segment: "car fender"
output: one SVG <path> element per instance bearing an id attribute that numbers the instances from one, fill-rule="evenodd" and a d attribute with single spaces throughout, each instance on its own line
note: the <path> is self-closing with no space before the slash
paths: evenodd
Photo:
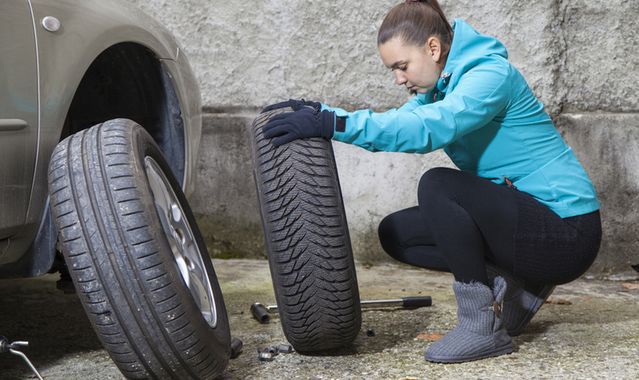
<path id="1" fill-rule="evenodd" d="M 147 47 L 160 59 L 166 60 L 165 65 L 177 91 L 185 124 L 186 159 L 185 166 L 189 169 L 184 173 L 187 181 L 183 181 L 185 193 L 191 194 L 193 182 L 191 173 L 197 153 L 190 147 L 189 138 L 199 139 L 201 124 L 201 106 L 198 86 L 188 65 L 173 63 L 186 60 L 175 40 L 164 27 L 131 4 L 123 1 L 73 0 L 52 1 L 46 0 L 31 0 L 37 41 L 40 89 L 40 136 L 38 168 L 34 184 L 45 183 L 46 168 L 50 155 L 60 138 L 61 130 L 74 95 L 85 73 L 97 56 L 113 45 L 124 42 L 132 42 Z M 60 22 L 60 30 L 52 32 L 48 31 L 42 26 L 42 20 L 47 16 L 57 18 Z M 46 191 L 41 194 L 32 194 L 32 204 L 42 205 Z M 39 214 L 37 208 L 31 207 L 35 214 Z M 27 219 L 34 220 L 35 215 L 29 215 Z"/>
<path id="2" fill-rule="evenodd" d="M 162 62 L 177 94 L 184 124 L 185 142 L 185 171 L 182 181 L 184 191 L 187 195 L 193 192 L 194 169 L 201 130 L 201 104 L 199 88 L 184 54 L 170 32 L 160 24 L 131 4 L 123 1 L 73 0 L 29 0 L 32 11 L 38 61 L 39 102 L 38 129 L 38 153 L 27 220 L 28 230 L 40 230 L 36 235 L 16 237 L 16 242 L 21 241 L 27 251 L 26 255 L 51 256 L 50 260 L 34 260 L 43 264 L 38 268 L 24 268 L 23 275 L 33 276 L 46 272 L 55 252 L 55 243 L 44 222 L 48 212 L 46 177 L 50 157 L 61 136 L 65 120 L 77 89 L 89 67 L 99 55 L 113 45 L 126 42 L 138 44 L 147 48 Z M 46 30 L 42 22 L 45 17 L 55 17 L 61 26 L 56 30 Z M 48 238 L 40 245 L 36 243 L 44 233 Z"/>

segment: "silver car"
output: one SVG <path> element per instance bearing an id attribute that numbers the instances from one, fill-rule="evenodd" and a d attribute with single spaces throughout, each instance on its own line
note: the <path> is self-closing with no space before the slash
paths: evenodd
<path id="1" fill-rule="evenodd" d="M 195 165 L 201 130 L 201 103 L 198 86 L 185 55 L 169 32 L 129 3 L 110 0 L 2 0 L 0 10 L 0 278 L 36 276 L 57 270 L 69 275 L 100 340 L 126 378 L 211 378 L 222 374 L 231 352 L 228 321 L 215 273 L 185 196 L 193 191 Z"/>

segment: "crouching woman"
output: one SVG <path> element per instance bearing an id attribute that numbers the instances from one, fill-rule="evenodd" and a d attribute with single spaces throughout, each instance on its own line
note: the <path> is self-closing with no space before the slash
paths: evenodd
<path id="1" fill-rule="evenodd" d="M 569 282 L 580 276 L 590 267 L 598 252 L 601 236 L 599 205 L 593 185 L 571 149 L 562 139 L 542 104 L 535 96 L 520 73 L 509 61 L 505 46 L 495 38 L 479 33 L 463 20 L 457 19 L 450 25 L 436 0 L 403 2 L 390 10 L 378 31 L 378 46 L 382 61 L 394 74 L 396 83 L 407 88 L 414 96 L 400 108 L 381 113 L 364 110 L 350 112 L 315 102 L 292 101 L 271 105 L 268 109 L 294 105 L 296 111 L 276 116 L 263 127 L 264 135 L 277 146 L 299 138 L 319 136 L 359 146 L 371 151 L 426 153 L 442 148 L 459 169 L 435 168 L 422 175 L 417 194 L 419 205 L 390 214 L 379 225 L 379 237 L 384 250 L 398 260 L 422 267 L 452 272 L 455 280 L 453 287 L 458 307 L 458 325 L 442 339 L 428 346 L 424 358 L 434 362 L 461 362 L 510 353 L 513 349 L 511 337 L 520 334 L 556 285 Z"/>

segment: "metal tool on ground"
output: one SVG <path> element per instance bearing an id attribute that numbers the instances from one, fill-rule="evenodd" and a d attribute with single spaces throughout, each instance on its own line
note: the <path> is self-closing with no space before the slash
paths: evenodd
<path id="1" fill-rule="evenodd" d="M 231 353 L 230 357 L 231 359 L 235 359 L 240 356 L 243 350 L 243 342 L 239 338 L 233 337 L 231 341 Z"/>
<path id="2" fill-rule="evenodd" d="M 429 296 L 413 296 L 409 297 L 404 297 L 397 299 L 367 300 L 359 302 L 361 306 L 369 308 L 382 307 L 400 307 L 406 309 L 415 309 L 423 307 L 427 307 L 432 305 L 432 298 Z M 252 314 L 255 319 L 262 324 L 267 323 L 270 319 L 270 314 L 278 312 L 278 308 L 277 305 L 264 305 L 260 303 L 253 303 L 250 308 Z"/>
<path id="3" fill-rule="evenodd" d="M 268 349 L 258 350 L 258 359 L 261 361 L 271 361 L 278 355 L 277 351 L 270 349 L 266 348 Z"/>
<path id="4" fill-rule="evenodd" d="M 258 359 L 261 361 L 271 361 L 279 354 L 288 354 L 294 352 L 292 345 L 288 344 L 280 344 L 268 347 L 257 350 L 258 354 Z"/>
<path id="5" fill-rule="evenodd" d="M 22 358 L 27 364 L 33 372 L 38 378 L 40 380 L 44 380 L 39 373 L 25 354 L 18 350 L 19 347 L 27 347 L 29 342 L 23 341 L 19 341 L 11 342 L 6 338 L 4 336 L 0 336 L 0 353 L 8 352 L 18 356 Z"/>

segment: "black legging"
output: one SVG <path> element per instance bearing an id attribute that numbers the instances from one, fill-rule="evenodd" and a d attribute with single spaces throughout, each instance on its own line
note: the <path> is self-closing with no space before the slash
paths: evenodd
<path id="1" fill-rule="evenodd" d="M 383 219 L 379 227 L 379 235 L 382 246 L 387 253 L 399 261 L 430 269 L 451 271 L 457 281 L 466 282 L 477 281 L 489 285 L 485 267 L 487 261 L 524 280 L 539 284 L 559 284 L 574 280 L 588 269 L 597 255 L 601 238 L 601 225 L 598 211 L 574 217 L 562 219 L 547 207 L 525 193 L 509 187 L 500 185 L 466 172 L 445 168 L 434 168 L 422 175 L 418 191 L 418 206 L 396 212 Z"/>

